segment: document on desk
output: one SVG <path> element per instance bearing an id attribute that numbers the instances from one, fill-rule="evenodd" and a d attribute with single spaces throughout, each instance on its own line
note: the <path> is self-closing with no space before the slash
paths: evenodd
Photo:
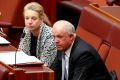
<path id="1" fill-rule="evenodd" d="M 0 44 L 9 44 L 10 42 L 4 38 L 0 36 Z"/>
<path id="2" fill-rule="evenodd" d="M 11 65 L 17 64 L 21 64 L 24 63 L 22 64 L 35 63 L 41 63 L 41 61 L 35 57 L 34 56 L 30 56 L 26 54 L 22 51 L 17 51 L 17 53 L 13 52 L 3 51 L 4 52 L 0 52 L 0 61 L 1 61 L 6 64 Z M 15 53 L 16 55 L 16 59 L 15 58 Z M 15 59 L 16 61 L 16 62 L 15 64 Z"/>

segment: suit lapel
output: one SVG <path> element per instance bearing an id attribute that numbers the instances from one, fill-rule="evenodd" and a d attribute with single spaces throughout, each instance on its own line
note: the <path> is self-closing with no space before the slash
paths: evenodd
<path id="1" fill-rule="evenodd" d="M 77 60 L 82 53 L 83 53 L 83 50 L 84 46 L 83 48 L 84 41 L 77 36 L 76 37 L 72 47 L 69 60 L 69 73 L 68 71 L 69 75 L 68 80 L 71 80 L 73 73 L 75 62 L 76 60 L 77 62 L 76 58 Z"/>
<path id="2" fill-rule="evenodd" d="M 71 75 L 73 75 L 74 65 L 75 65 L 74 62 L 77 56 L 78 47 L 77 49 L 78 45 L 78 39 L 80 38 L 76 37 L 71 50 L 69 61 L 69 67 L 68 74 L 69 72 L 68 76 L 68 80 L 72 79 L 71 78 Z"/>

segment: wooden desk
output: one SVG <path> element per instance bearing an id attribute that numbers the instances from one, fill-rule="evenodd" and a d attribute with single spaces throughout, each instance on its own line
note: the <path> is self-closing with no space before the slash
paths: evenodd
<path id="1" fill-rule="evenodd" d="M 1 62 L 0 63 L 1 64 L 5 67 L 9 69 L 8 80 L 54 80 L 54 72 L 50 69 L 47 67 L 43 67 L 40 65 L 27 65 L 19 66 L 16 68 L 12 67 Z"/>
<path id="2" fill-rule="evenodd" d="M 10 44 L 0 44 L 0 51 L 15 51 L 17 49 L 15 47 Z M 1 34 L 0 35 L 1 36 L 7 39 L 8 40 L 7 36 L 5 36 Z"/>
<path id="3" fill-rule="evenodd" d="M 17 49 L 13 47 L 13 46 L 9 44 L 7 45 L 0 45 L 0 51 L 15 51 Z"/>
<path id="4" fill-rule="evenodd" d="M 2 62 L 0 62 L 0 64 L 1 64 L 7 68 L 9 69 L 9 72 L 10 70 L 8 77 L 9 75 L 9 79 L 7 80 L 54 80 L 54 74 L 53 70 L 49 69 L 48 67 L 44 67 L 40 65 L 42 64 L 37 64 L 25 65 L 17 66 L 17 68 L 15 68 L 11 66 L 7 65 Z M 9 45 L 0 45 L 0 51 L 15 51 L 16 47 L 15 49 L 12 45 L 8 44 Z"/>

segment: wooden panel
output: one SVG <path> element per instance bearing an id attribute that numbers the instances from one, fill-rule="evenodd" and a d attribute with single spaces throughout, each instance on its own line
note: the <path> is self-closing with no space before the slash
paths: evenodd
<path id="1" fill-rule="evenodd" d="M 37 2 L 39 2 L 44 8 L 45 12 L 49 18 L 52 24 L 56 21 L 56 0 L 37 0 Z"/>

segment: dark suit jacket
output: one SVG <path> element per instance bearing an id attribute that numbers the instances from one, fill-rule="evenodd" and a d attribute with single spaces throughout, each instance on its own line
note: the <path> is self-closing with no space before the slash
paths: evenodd
<path id="1" fill-rule="evenodd" d="M 69 64 L 68 77 L 69 75 L 68 80 L 110 80 L 111 77 L 110 76 L 108 71 L 105 66 L 104 62 L 103 62 L 98 54 L 95 49 L 88 44 L 79 38 L 77 36 L 74 42 L 73 46 L 71 50 L 69 61 Z M 58 51 L 56 59 L 55 58 L 55 63 L 53 65 L 52 69 L 54 70 L 55 76 L 55 80 L 61 80 L 62 62 L 62 53 L 59 51 Z"/>

